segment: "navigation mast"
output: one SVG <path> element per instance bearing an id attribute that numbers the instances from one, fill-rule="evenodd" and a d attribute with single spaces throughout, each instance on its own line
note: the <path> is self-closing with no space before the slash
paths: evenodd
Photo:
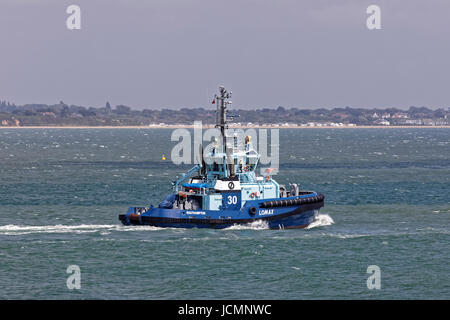
<path id="1" fill-rule="evenodd" d="M 214 101 L 217 105 L 216 110 L 216 123 L 215 127 L 220 129 L 222 138 L 223 151 L 226 155 L 226 176 L 234 176 L 234 168 L 231 154 L 231 150 L 227 147 L 226 134 L 226 129 L 228 129 L 227 108 L 228 105 L 232 104 L 232 101 L 227 100 L 231 98 L 232 92 L 227 91 L 223 86 L 219 86 L 219 95 L 214 95 Z"/>

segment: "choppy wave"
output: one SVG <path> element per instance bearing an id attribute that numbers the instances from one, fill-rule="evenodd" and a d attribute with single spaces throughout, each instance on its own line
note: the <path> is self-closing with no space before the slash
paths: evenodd
<path id="1" fill-rule="evenodd" d="M 269 225 L 266 221 L 260 220 L 259 220 L 246 224 L 236 224 L 232 226 L 225 229 L 226 230 L 265 230 L 269 229 Z M 319 214 L 317 220 L 310 224 L 306 229 L 309 229 L 317 227 L 328 226 L 334 223 L 334 220 L 327 214 Z"/>
<path id="2" fill-rule="evenodd" d="M 99 232 L 104 235 L 114 231 L 124 232 L 135 231 L 153 231 L 173 229 L 181 229 L 179 228 L 166 228 L 151 226 L 126 226 L 122 225 L 100 224 L 63 225 L 60 224 L 56 225 L 15 225 L 11 224 L 9 225 L 4 225 L 0 226 L 0 235 L 18 235 L 44 233 L 92 233 Z M 268 221 L 258 220 L 247 224 L 236 224 L 223 230 L 268 230 L 269 227 Z M 320 214 L 317 221 L 313 222 L 308 228 L 308 229 L 316 227 L 325 226 L 335 223 L 329 215 L 324 214 Z"/>
<path id="3" fill-rule="evenodd" d="M 236 224 L 232 226 L 225 229 L 226 230 L 265 230 L 269 229 L 269 226 L 267 222 L 262 220 L 258 220 L 247 224 Z"/>
<path id="4" fill-rule="evenodd" d="M 102 234 L 107 234 L 113 231 L 125 232 L 130 231 L 153 231 L 173 229 L 175 228 L 166 228 L 150 226 L 129 226 L 105 224 L 92 224 L 70 225 L 15 225 L 11 224 L 9 225 L 4 225 L 0 226 L 0 235 L 19 235 L 41 233 L 92 233 L 99 232 Z M 269 226 L 266 221 L 258 220 L 247 224 L 236 224 L 224 230 L 268 230 Z M 320 214 L 317 220 L 307 227 L 309 229 L 322 226 L 327 226 L 334 223 L 333 219 L 328 214 Z"/>
<path id="5" fill-rule="evenodd" d="M 0 226 L 0 235 L 18 235 L 38 233 L 88 233 L 99 232 L 122 231 L 149 231 L 162 230 L 163 228 L 154 227 L 150 226 L 133 226 L 111 225 L 97 225 L 95 224 L 91 225 L 84 224 L 80 225 L 38 225 L 34 226 L 26 225 L 6 225 Z"/>
<path id="6" fill-rule="evenodd" d="M 328 226 L 334 224 L 334 219 L 333 221 L 332 217 L 327 214 L 319 214 L 316 220 L 307 227 L 305 228 L 308 229 L 319 227 Z"/>

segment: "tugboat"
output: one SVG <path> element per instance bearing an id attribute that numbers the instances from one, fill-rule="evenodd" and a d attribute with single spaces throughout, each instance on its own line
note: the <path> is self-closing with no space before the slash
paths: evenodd
<path id="1" fill-rule="evenodd" d="M 184 228 L 212 228 L 221 229 L 230 227 L 234 225 L 248 225 L 254 223 L 261 223 L 266 227 L 272 229 L 305 228 L 318 219 L 319 209 L 324 206 L 324 195 L 313 191 L 300 190 L 297 184 L 290 184 L 288 188 L 277 183 L 272 177 L 272 173 L 267 169 L 262 177 L 255 172 L 261 155 L 253 148 L 250 136 L 245 137 L 242 150 L 236 149 L 236 140 L 231 146 L 227 144 L 227 105 L 232 102 L 227 100 L 232 96 L 224 87 L 220 87 L 220 93 L 214 97 L 213 103 L 217 105 L 216 116 L 216 128 L 220 129 L 223 147 L 219 148 L 217 141 L 211 151 L 205 155 L 201 152 L 202 160 L 173 183 L 173 192 L 166 197 L 157 207 L 130 207 L 126 213 L 119 215 L 119 220 L 125 225 L 147 225 L 159 227 Z"/>

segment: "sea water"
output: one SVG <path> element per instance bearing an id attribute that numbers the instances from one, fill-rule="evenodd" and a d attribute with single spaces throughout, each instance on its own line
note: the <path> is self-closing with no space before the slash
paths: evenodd
<path id="1" fill-rule="evenodd" d="M 325 195 L 325 205 L 317 222 L 304 230 L 270 230 L 262 223 L 233 227 L 223 230 L 199 229 L 166 229 L 147 226 L 122 226 L 117 218 L 131 205 L 157 205 L 171 190 L 171 181 L 191 166 L 176 166 L 170 160 L 171 150 L 176 143 L 170 141 L 171 129 L 0 129 L 0 298 L 5 299 L 450 299 L 450 129 L 434 128 L 375 129 L 280 129 L 280 172 L 275 178 L 280 184 L 298 183 L 302 189 L 319 191 Z M 79 266 L 79 289 L 69 289 L 67 267 Z M 368 266 L 379 266 L 379 290 L 368 285 L 373 276 Z"/>

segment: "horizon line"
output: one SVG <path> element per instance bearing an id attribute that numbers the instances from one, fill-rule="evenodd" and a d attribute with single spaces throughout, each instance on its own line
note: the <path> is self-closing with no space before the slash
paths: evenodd
<path id="1" fill-rule="evenodd" d="M 231 109 L 249 111 L 254 111 L 266 109 L 271 109 L 275 110 L 281 107 L 282 108 L 287 110 L 291 109 L 308 110 L 318 110 L 323 109 L 327 110 L 351 108 L 352 109 L 364 109 L 369 110 L 378 109 L 382 110 L 391 109 L 408 110 L 412 107 L 417 108 L 426 108 L 430 110 L 440 110 L 438 109 L 450 110 L 450 103 L 449 106 L 436 106 L 432 107 L 428 106 L 420 106 L 412 105 L 407 107 L 405 106 L 373 107 L 358 107 L 346 105 L 346 106 L 311 107 L 299 106 L 290 106 L 288 107 L 280 105 L 276 106 L 247 107 L 234 107 Z M 121 106 L 129 107 L 132 111 L 155 110 L 162 110 L 166 109 L 170 110 L 193 109 L 202 109 L 209 110 L 208 106 L 175 106 L 153 107 L 152 108 L 146 107 L 138 108 L 134 106 L 118 103 L 120 104 L 114 104 L 114 107 Z M 101 109 L 106 107 L 106 105 L 110 101 L 105 101 L 105 106 L 98 106 L 73 104 L 67 104 L 62 100 L 58 103 L 49 104 L 47 103 L 39 103 L 35 102 L 31 103 L 19 104 L 6 100 L 0 100 L 0 103 L 8 103 L 13 106 L 18 107 L 22 107 L 34 105 L 56 106 L 62 103 L 70 107 L 71 106 L 89 108 Z M 215 106 L 210 109 L 215 110 Z"/>

